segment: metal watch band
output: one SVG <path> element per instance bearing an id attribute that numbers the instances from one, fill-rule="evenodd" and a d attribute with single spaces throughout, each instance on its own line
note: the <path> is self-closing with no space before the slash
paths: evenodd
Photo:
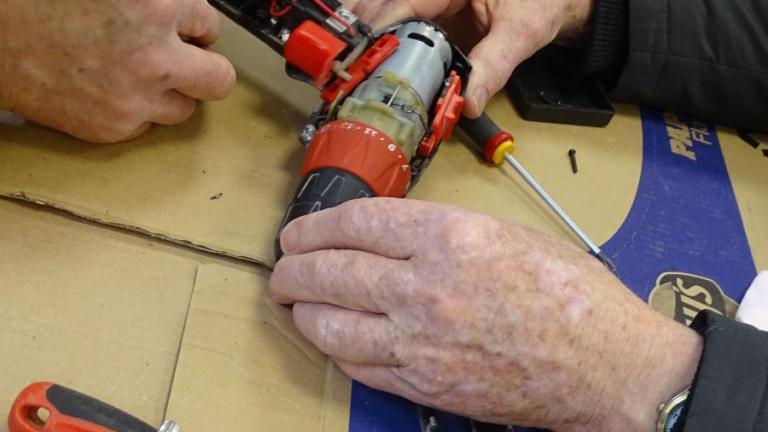
<path id="1" fill-rule="evenodd" d="M 659 405 L 658 409 L 659 413 L 659 418 L 657 424 L 657 432 L 672 432 L 676 430 L 677 423 L 682 420 L 681 416 L 684 405 L 690 393 L 690 386 L 675 395 L 668 401 Z"/>

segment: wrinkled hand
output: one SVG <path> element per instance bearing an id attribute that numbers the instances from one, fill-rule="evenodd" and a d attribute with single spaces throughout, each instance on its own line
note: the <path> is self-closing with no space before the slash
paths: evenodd
<path id="1" fill-rule="evenodd" d="M 109 142 L 130 139 L 142 133 L 153 123 L 172 124 L 183 122 L 195 111 L 196 99 L 210 100 L 223 98 L 231 89 L 235 78 L 234 68 L 226 59 L 208 49 L 217 37 L 219 23 L 217 12 L 204 0 L 0 0 L 0 108 L 12 111 L 33 121 L 90 141 Z"/>
<path id="2" fill-rule="evenodd" d="M 437 204 L 397 199 L 361 199 L 293 221 L 284 231 L 280 242 L 286 254 L 277 264 L 269 285 L 275 300 L 292 305 L 295 323 L 305 336 L 336 361 L 349 376 L 376 388 L 399 394 L 416 402 L 491 422 L 545 427 L 557 430 L 653 431 L 657 405 L 691 382 L 701 350 L 699 337 L 692 331 L 650 310 L 592 257 L 569 244 L 512 223 Z"/>
<path id="3" fill-rule="evenodd" d="M 592 0 L 373 0 L 344 0 L 345 5 L 365 20 L 375 26 L 381 26 L 402 19 L 414 16 L 430 19 L 453 14 L 468 5 L 472 8 L 475 26 L 486 36 L 471 52 L 469 56 L 474 68 L 467 92 L 467 103 L 465 114 L 471 117 L 479 116 L 492 95 L 502 89 L 516 67 L 523 61 L 540 49 L 559 38 L 571 38 L 584 31 L 592 13 Z"/>

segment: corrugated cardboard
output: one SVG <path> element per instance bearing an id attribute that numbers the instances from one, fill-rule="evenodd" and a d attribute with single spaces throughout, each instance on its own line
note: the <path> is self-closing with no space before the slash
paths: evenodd
<path id="1" fill-rule="evenodd" d="M 183 252 L 158 241 L 77 223 L 73 219 L 0 200 L 0 340 L 4 341 L 0 359 L 0 411 L 5 409 L 18 391 L 31 380 L 50 379 L 89 392 L 156 424 L 162 419 L 179 348 L 180 354 L 168 411 L 188 431 L 315 430 L 345 430 L 348 413 L 349 381 L 332 368 L 324 357 L 301 338 L 291 324 L 289 311 L 268 301 L 264 288 L 267 274 L 235 264 L 208 265 L 217 260 L 201 253 Z M 205 251 L 266 263 L 272 262 L 272 238 L 296 183 L 302 151 L 294 139 L 318 98 L 312 89 L 285 78 L 280 59 L 243 31 L 225 21 L 219 49 L 236 61 L 241 77 L 233 95 L 219 103 L 207 104 L 184 126 L 158 128 L 134 142 L 112 145 L 89 145 L 33 125 L 0 126 L 0 195 L 45 204 L 99 223 L 110 224 Z M 620 227 L 632 204 L 641 168 L 642 137 L 637 108 L 619 105 L 619 115 L 606 130 L 522 122 L 502 95 L 490 104 L 489 114 L 518 138 L 517 157 L 599 244 L 606 240 Z M 455 204 L 516 221 L 575 241 L 561 223 L 511 170 L 485 167 L 458 139 L 446 143 L 411 197 Z M 767 210 L 768 160 L 727 130 L 719 135 L 757 267 L 768 268 L 768 227 L 763 223 Z M 576 148 L 580 173 L 571 174 L 567 151 Z M 182 341 L 182 330 L 194 286 L 189 322 Z"/>
<path id="2" fill-rule="evenodd" d="M 768 224 L 766 224 L 766 215 L 768 215 L 768 159 L 762 151 L 768 151 L 768 136 L 762 135 L 754 135 L 762 145 L 758 148 L 754 149 L 740 138 L 735 131 L 723 127 L 719 135 L 724 157 L 728 167 L 729 173 L 734 190 L 757 269 L 768 269 Z"/>
<path id="3" fill-rule="evenodd" d="M 295 137 L 318 100 L 315 90 L 285 77 L 281 59 L 248 34 L 225 21 L 220 49 L 237 63 L 241 79 L 233 94 L 222 102 L 204 105 L 199 113 L 182 126 L 155 128 L 151 133 L 132 142 L 113 145 L 86 144 L 30 124 L 18 127 L 0 125 L 0 195 L 46 203 L 100 222 L 130 228 L 184 244 L 260 262 L 272 263 L 272 240 L 299 179 L 297 175 L 303 153 Z M 623 107 L 608 130 L 524 123 L 516 117 L 508 101 L 501 95 L 490 108 L 491 115 L 518 137 L 518 157 L 552 194 L 599 242 L 608 238 L 621 223 L 630 206 L 640 167 L 640 131 L 636 108 Z M 570 238 L 566 230 L 514 174 L 483 166 L 464 145 L 455 140 L 447 142 L 411 196 L 417 198 L 448 202 L 498 216 L 514 218 L 526 224 Z M 578 175 L 571 174 L 567 151 L 576 148 L 580 171 Z"/>
<path id="4" fill-rule="evenodd" d="M 35 381 L 52 381 L 81 390 L 109 401 L 153 424 L 159 424 L 163 416 L 198 261 L 161 244 L 131 235 L 89 225 L 38 209 L 0 199 L 0 378 L 0 431 L 7 432 L 5 417 L 15 396 L 28 384 Z"/>
<path id="5" fill-rule="evenodd" d="M 211 264 L 199 268 L 168 408 L 168 417 L 195 431 L 281 431 L 326 432 L 347 430 L 351 382 L 325 356 L 301 336 L 292 323 L 290 310 L 271 301 L 266 290 L 267 272 L 251 273 Z"/>

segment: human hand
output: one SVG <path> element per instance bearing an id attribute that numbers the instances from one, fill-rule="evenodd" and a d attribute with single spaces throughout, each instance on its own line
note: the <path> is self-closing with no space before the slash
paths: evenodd
<path id="1" fill-rule="evenodd" d="M 130 139 L 144 132 L 152 123 L 171 124 L 183 122 L 195 111 L 196 99 L 211 100 L 223 98 L 234 85 L 235 73 L 231 63 L 208 48 L 217 38 L 219 19 L 215 10 L 204 0 L 0 0 L 0 110 L 6 109 L 33 121 L 90 141 L 111 142 Z"/>
<path id="2" fill-rule="evenodd" d="M 652 311 L 588 254 L 563 241 L 505 221 L 438 204 L 396 199 L 360 199 L 292 221 L 283 231 L 281 243 L 285 256 L 277 263 L 269 285 L 274 298 L 280 303 L 293 304 L 294 321 L 301 332 L 337 363 L 349 376 L 373 387 L 404 396 L 412 401 L 490 422 L 543 427 L 558 431 L 653 431 L 657 405 L 691 383 L 700 354 L 701 340 L 693 331 Z"/>
<path id="3" fill-rule="evenodd" d="M 481 114 L 490 97 L 502 89 L 517 66 L 540 49 L 557 39 L 569 39 L 584 31 L 591 16 L 593 0 L 543 0 L 539 1 L 525 0 L 345 0 L 345 5 L 367 22 L 375 26 L 382 26 L 398 20 L 414 16 L 430 19 L 453 14 L 469 4 L 473 12 L 474 25 L 486 36 L 472 50 L 469 57 L 474 67 L 467 91 L 466 115 L 475 118 Z"/>

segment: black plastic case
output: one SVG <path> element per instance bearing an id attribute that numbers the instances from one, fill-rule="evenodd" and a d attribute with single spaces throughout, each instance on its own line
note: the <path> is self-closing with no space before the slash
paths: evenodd
<path id="1" fill-rule="evenodd" d="M 552 46 L 541 51 L 519 66 L 508 83 L 506 88 L 517 110 L 524 119 L 532 121 L 600 127 L 608 125 L 615 114 L 615 110 L 597 80 L 581 75 L 581 57 L 579 51 L 571 48 Z"/>

